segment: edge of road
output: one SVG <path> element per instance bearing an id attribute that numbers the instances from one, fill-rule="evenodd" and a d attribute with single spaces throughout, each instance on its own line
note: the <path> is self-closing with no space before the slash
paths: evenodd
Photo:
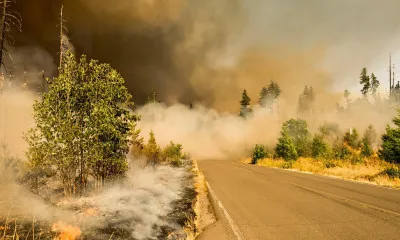
<path id="1" fill-rule="evenodd" d="M 198 240 L 203 240 L 216 239 L 220 240 L 229 239 L 245 240 L 245 239 L 239 229 L 234 222 L 220 200 L 218 198 L 213 190 L 207 180 L 203 179 L 204 183 L 206 187 L 207 194 L 207 198 L 210 204 L 212 213 L 214 214 L 215 220 L 214 222 L 206 226 L 205 227 L 196 238 Z M 199 174 L 203 175 L 202 171 L 198 168 Z M 198 164 L 196 160 L 196 165 Z M 199 216 L 200 218 L 203 216 Z"/>

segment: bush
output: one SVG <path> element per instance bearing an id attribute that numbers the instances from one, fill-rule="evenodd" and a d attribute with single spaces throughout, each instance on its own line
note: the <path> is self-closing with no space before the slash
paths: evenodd
<path id="1" fill-rule="evenodd" d="M 171 141 L 164 149 L 163 151 L 164 155 L 167 160 L 179 160 L 183 159 L 184 155 L 182 151 L 183 149 L 181 144 L 176 144 Z"/>
<path id="2" fill-rule="evenodd" d="M 361 145 L 359 139 L 359 135 L 356 129 L 355 128 L 351 128 L 348 132 L 347 131 L 344 137 L 344 142 L 349 146 L 354 149 L 356 149 L 360 148 Z"/>
<path id="3" fill-rule="evenodd" d="M 344 160 L 349 158 L 351 154 L 351 152 L 349 148 L 344 144 L 344 142 L 338 140 L 338 141 L 335 142 L 333 148 L 333 156 L 334 158 Z"/>
<path id="4" fill-rule="evenodd" d="M 313 139 L 311 146 L 312 157 L 315 158 L 319 158 L 328 156 L 329 148 L 328 144 L 324 142 L 323 137 L 319 135 L 316 135 Z"/>
<path id="5" fill-rule="evenodd" d="M 386 175 L 393 179 L 394 178 L 400 178 L 400 170 L 399 168 L 391 167 L 389 168 L 388 168 L 381 172 L 381 174 Z"/>
<path id="6" fill-rule="evenodd" d="M 282 134 L 278 141 L 278 142 L 275 149 L 276 155 L 278 158 L 282 158 L 288 161 L 292 160 L 296 160 L 298 158 L 298 154 L 294 144 L 293 143 L 291 139 L 288 135 L 284 129 L 281 133 Z"/>
<path id="7" fill-rule="evenodd" d="M 256 163 L 260 160 L 268 157 L 268 153 L 266 147 L 264 145 L 258 144 L 257 144 L 254 149 L 252 153 L 252 164 L 258 164 Z"/>
<path id="8" fill-rule="evenodd" d="M 379 151 L 379 157 L 386 161 L 392 163 L 400 164 L 400 116 L 396 117 L 395 119 L 394 117 L 393 121 L 396 127 L 393 128 L 389 126 L 387 126 L 386 132 L 382 137 L 382 143 L 381 148 Z M 400 115 L 400 109 L 399 111 L 399 115 Z"/>
<path id="9" fill-rule="evenodd" d="M 367 137 L 364 137 L 362 142 L 362 146 L 361 155 L 365 157 L 369 157 L 373 155 L 373 152 L 371 144 Z"/>
<path id="10" fill-rule="evenodd" d="M 306 157 L 311 155 L 310 147 L 311 141 L 311 135 L 308 129 L 307 123 L 305 120 L 299 119 L 290 119 L 283 124 L 282 129 L 282 130 L 286 131 L 287 135 L 289 136 L 295 147 L 297 152 L 297 155 L 302 157 Z"/>

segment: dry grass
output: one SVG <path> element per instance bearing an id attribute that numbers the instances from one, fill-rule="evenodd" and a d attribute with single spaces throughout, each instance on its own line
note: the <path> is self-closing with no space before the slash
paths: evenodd
<path id="1" fill-rule="evenodd" d="M 344 179 L 365 182 L 389 187 L 400 188 L 400 178 L 391 178 L 387 175 L 382 173 L 384 170 L 395 166 L 380 160 L 375 156 L 367 159 L 363 159 L 359 163 L 354 163 L 350 160 L 346 161 L 340 160 L 328 160 L 308 158 L 300 158 L 292 163 L 281 159 L 274 159 L 270 158 L 259 160 L 257 164 L 259 166 L 274 168 L 280 168 L 291 169 L 304 172 L 309 172 L 321 175 L 334 176 Z M 250 164 L 252 159 L 248 158 L 241 161 L 243 163 Z"/>

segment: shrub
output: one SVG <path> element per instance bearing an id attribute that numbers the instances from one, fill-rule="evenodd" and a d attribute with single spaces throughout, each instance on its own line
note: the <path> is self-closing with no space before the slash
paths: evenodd
<path id="1" fill-rule="evenodd" d="M 400 109 L 399 112 L 399 116 L 393 119 L 395 126 L 394 128 L 387 126 L 386 132 L 382 137 L 382 143 L 381 148 L 379 151 L 379 156 L 384 160 L 391 163 L 395 163 L 400 164 Z"/>
<path id="2" fill-rule="evenodd" d="M 364 137 L 362 141 L 362 146 L 361 155 L 365 157 L 369 157 L 373 155 L 373 152 L 371 144 L 367 137 Z"/>
<path id="3" fill-rule="evenodd" d="M 339 140 L 335 142 L 333 148 L 333 156 L 334 158 L 344 160 L 349 158 L 351 154 L 351 153 L 350 149 L 341 141 Z"/>
<path id="4" fill-rule="evenodd" d="M 388 176 L 393 179 L 394 178 L 400 178 L 400 170 L 399 168 L 391 167 L 389 168 L 388 168 L 381 172 L 381 174 L 387 175 Z"/>
<path id="5" fill-rule="evenodd" d="M 258 161 L 268 157 L 268 153 L 266 147 L 264 145 L 258 144 L 257 144 L 253 150 L 252 155 L 252 164 L 257 164 Z"/>
<path id="6" fill-rule="evenodd" d="M 344 141 L 346 144 L 354 149 L 356 149 L 360 148 L 359 134 L 355 128 L 351 128 L 348 132 L 347 131 L 344 137 Z"/>
<path id="7" fill-rule="evenodd" d="M 315 158 L 325 157 L 327 156 L 329 151 L 329 148 L 328 144 L 324 142 L 323 137 L 320 135 L 316 135 L 313 139 L 311 146 L 312 157 Z"/>
<path id="8" fill-rule="evenodd" d="M 292 160 L 296 160 L 298 158 L 298 154 L 294 144 L 293 143 L 291 139 L 288 135 L 284 129 L 281 133 L 282 134 L 278 141 L 278 142 L 275 149 L 276 155 L 277 157 L 282 158 L 288 161 Z"/>
<path id="9" fill-rule="evenodd" d="M 308 129 L 306 121 L 301 119 L 290 119 L 283 124 L 282 129 L 282 130 L 286 131 L 287 135 L 289 136 L 295 147 L 297 152 L 297 155 L 302 157 L 306 157 L 311 155 L 310 147 L 311 143 L 311 135 Z"/>

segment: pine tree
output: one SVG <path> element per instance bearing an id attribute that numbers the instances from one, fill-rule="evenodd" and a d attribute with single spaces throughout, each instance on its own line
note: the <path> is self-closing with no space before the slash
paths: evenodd
<path id="1" fill-rule="evenodd" d="M 343 140 L 346 144 L 354 149 L 358 149 L 360 146 L 359 135 L 356 129 L 355 128 L 351 128 L 348 132 L 346 132 Z"/>
<path id="2" fill-rule="evenodd" d="M 145 147 L 145 154 L 147 159 L 147 163 L 152 165 L 153 167 L 160 162 L 161 153 L 161 149 L 159 145 L 157 143 L 153 131 L 150 131 L 150 136 L 148 141 Z"/>
<path id="3" fill-rule="evenodd" d="M 351 103 L 350 102 L 350 95 L 351 95 L 349 91 L 346 89 L 344 92 L 344 96 L 346 100 L 347 104 Z"/>
<path id="4" fill-rule="evenodd" d="M 381 148 L 378 153 L 379 153 L 380 158 L 381 158 L 387 162 L 400 164 L 400 110 L 398 110 L 398 116 L 393 119 L 393 124 L 394 122 L 395 127 L 391 127 L 388 125 L 386 129 L 386 133 L 382 136 L 382 143 Z"/>
<path id="5" fill-rule="evenodd" d="M 378 87 L 379 89 L 380 83 L 374 73 L 372 73 L 371 76 L 371 90 L 373 95 L 376 95 L 377 91 Z"/>
<path id="6" fill-rule="evenodd" d="M 367 74 L 367 69 L 365 68 L 363 68 L 360 75 L 360 83 L 362 86 L 362 88 L 361 93 L 362 93 L 364 97 L 366 97 L 370 90 L 371 86 L 370 78 Z"/>
<path id="7" fill-rule="evenodd" d="M 241 105 L 240 114 L 241 117 L 244 118 L 248 117 L 252 112 L 252 109 L 249 107 L 250 105 L 251 100 L 247 93 L 247 90 L 244 90 L 242 94 L 242 100 L 240 102 Z"/>
<path id="8" fill-rule="evenodd" d="M 376 144 L 377 140 L 377 133 L 373 126 L 371 125 L 369 125 L 364 134 L 363 138 L 365 138 L 371 146 L 374 146 Z"/>
<path id="9" fill-rule="evenodd" d="M 327 153 L 328 153 L 329 147 L 327 143 L 326 143 L 321 135 L 315 135 L 312 142 L 311 147 L 312 153 L 312 157 L 315 158 L 326 157 Z"/>
<path id="10" fill-rule="evenodd" d="M 281 92 L 281 90 L 279 86 L 276 82 L 272 81 L 268 86 L 267 88 L 265 87 L 261 90 L 260 95 L 258 102 L 260 105 L 261 106 L 265 108 L 265 107 L 272 108 L 272 106 L 275 100 L 280 96 Z"/>
<path id="11" fill-rule="evenodd" d="M 373 155 L 373 152 L 372 147 L 369 141 L 365 136 L 362 141 L 362 144 L 361 155 L 365 157 L 369 157 Z"/>
<path id="12" fill-rule="evenodd" d="M 159 103 L 160 101 L 158 99 L 156 91 L 154 90 L 148 98 L 146 103 L 149 104 L 155 103 Z"/>
<path id="13" fill-rule="evenodd" d="M 277 157 L 282 158 L 288 161 L 292 160 L 296 160 L 298 158 L 298 154 L 294 145 L 291 139 L 285 130 L 282 130 L 281 132 L 281 136 L 278 140 L 278 142 L 275 149 L 276 155 Z"/>
<path id="14" fill-rule="evenodd" d="M 302 93 L 299 98 L 298 105 L 298 113 L 302 114 L 306 113 L 310 113 L 310 110 L 311 112 L 315 100 L 315 96 L 314 91 L 312 87 L 305 86 L 305 87 Z"/>

